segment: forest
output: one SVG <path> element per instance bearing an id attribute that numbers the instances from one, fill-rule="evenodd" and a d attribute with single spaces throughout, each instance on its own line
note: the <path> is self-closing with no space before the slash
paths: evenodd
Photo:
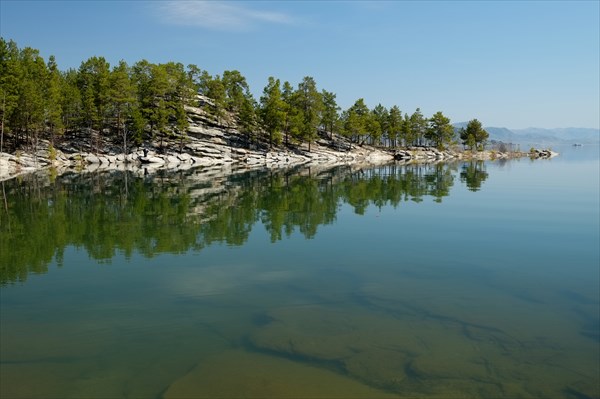
<path id="1" fill-rule="evenodd" d="M 246 144 L 262 142 L 269 146 L 308 144 L 308 148 L 321 135 L 340 135 L 355 143 L 391 148 L 419 145 L 444 149 L 459 143 L 473 150 L 483 150 L 489 136 L 477 119 L 471 120 L 466 127 L 455 131 L 449 119 L 440 110 L 427 119 L 418 107 L 413 113 L 403 112 L 396 104 L 388 108 L 380 104 L 370 109 L 361 97 L 345 111 L 338 106 L 335 93 L 319 88 L 313 77 L 306 76 L 295 87 L 289 82 L 270 77 L 258 100 L 254 97 L 245 77 L 238 70 L 227 70 L 215 76 L 195 65 L 172 62 L 157 64 L 142 60 L 130 66 L 124 60 L 111 67 L 104 57 L 94 56 L 82 62 L 78 69 L 60 70 L 54 55 L 45 61 L 38 50 L 29 47 L 19 48 L 15 42 L 0 37 L 0 101 L 1 123 L 0 151 L 35 150 L 39 140 L 48 140 L 52 146 L 76 133 L 90 136 L 94 134 L 121 144 L 123 151 L 150 141 L 171 138 L 186 140 L 189 122 L 185 107 L 203 107 L 220 125 L 235 128 L 246 138 Z"/>

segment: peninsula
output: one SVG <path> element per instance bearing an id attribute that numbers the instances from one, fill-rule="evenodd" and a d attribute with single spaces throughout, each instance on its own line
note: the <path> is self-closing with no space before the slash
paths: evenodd
<path id="1" fill-rule="evenodd" d="M 103 57 L 90 57 L 76 70 L 60 71 L 53 55 L 46 62 L 35 48 L 18 48 L 15 42 L 0 38 L 0 93 L 2 126 L 0 141 L 0 181 L 41 168 L 82 169 L 144 167 L 148 172 L 161 168 L 217 167 L 228 164 L 246 167 L 275 167 L 314 163 L 379 163 L 397 160 L 408 162 L 428 162 L 462 158 L 501 159 L 524 156 L 549 157 L 554 153 L 509 151 L 502 144 L 496 148 L 485 147 L 489 136 L 477 119 L 473 119 L 463 128 L 455 129 L 441 111 L 428 118 L 418 108 L 411 114 L 402 112 L 397 105 L 387 108 L 380 104 L 370 109 L 361 97 L 345 111 L 338 106 L 335 93 L 318 89 L 314 78 L 307 76 L 295 87 L 271 76 L 258 101 L 254 97 L 245 78 L 239 71 L 229 70 L 214 76 L 196 66 L 172 62 L 157 65 L 142 59 L 131 66 L 122 61 L 112 68 Z"/>

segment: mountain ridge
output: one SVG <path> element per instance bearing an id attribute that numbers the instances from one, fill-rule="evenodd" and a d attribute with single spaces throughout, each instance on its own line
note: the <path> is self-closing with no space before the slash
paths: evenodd
<path id="1" fill-rule="evenodd" d="M 489 134 L 489 140 L 501 141 L 506 143 L 534 145 L 586 144 L 595 144 L 600 143 L 600 129 L 590 128 L 539 128 L 533 127 L 522 129 L 514 129 L 503 127 L 497 127 L 489 126 L 484 128 Z M 466 126 L 468 122 L 453 123 L 456 130 Z"/>

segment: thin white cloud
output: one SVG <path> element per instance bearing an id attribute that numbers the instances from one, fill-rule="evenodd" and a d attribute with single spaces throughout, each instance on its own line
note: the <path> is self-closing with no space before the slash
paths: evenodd
<path id="1" fill-rule="evenodd" d="M 267 23 L 282 24 L 288 24 L 292 22 L 292 18 L 284 13 L 251 9 L 247 6 L 250 2 L 243 3 L 215 1 L 194 1 L 173 0 L 160 3 L 158 9 L 161 18 L 166 22 L 172 24 L 198 27 L 217 30 L 236 31 L 242 31 L 247 30 L 259 24 Z"/>

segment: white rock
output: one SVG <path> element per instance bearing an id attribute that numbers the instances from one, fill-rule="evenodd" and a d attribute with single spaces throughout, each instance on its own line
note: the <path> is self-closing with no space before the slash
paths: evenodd
<path id="1" fill-rule="evenodd" d="M 85 161 L 89 164 L 100 164 L 100 159 L 96 156 L 92 154 L 90 154 L 84 157 Z"/>
<path id="2" fill-rule="evenodd" d="M 192 156 L 190 154 L 186 153 L 180 153 L 182 154 L 178 154 L 177 157 L 180 161 L 185 162 L 189 162 L 192 158 Z"/>
<path id="3" fill-rule="evenodd" d="M 145 158 L 142 158 L 143 162 L 145 159 L 145 162 L 152 164 L 165 164 L 165 160 L 164 159 L 157 156 L 149 156 Z"/>
<path id="4" fill-rule="evenodd" d="M 178 165 L 182 162 L 181 161 L 177 156 L 171 155 L 167 155 L 166 158 L 166 163 L 172 165 Z"/>

